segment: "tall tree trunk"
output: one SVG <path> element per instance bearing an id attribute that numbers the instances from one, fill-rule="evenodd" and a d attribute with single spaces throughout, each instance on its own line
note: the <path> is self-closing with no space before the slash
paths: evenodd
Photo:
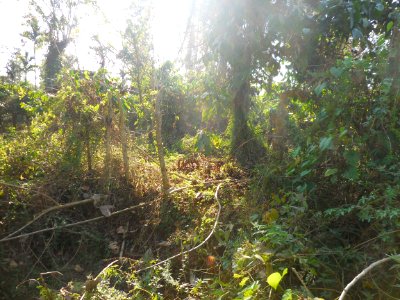
<path id="1" fill-rule="evenodd" d="M 60 41 L 50 41 L 47 54 L 46 55 L 44 65 L 43 80 L 46 92 L 55 93 L 57 89 L 57 76 L 62 68 L 61 57 L 68 44 L 68 40 L 64 40 Z"/>
<path id="2" fill-rule="evenodd" d="M 125 112 L 123 106 L 122 99 L 121 95 L 119 95 L 118 100 L 120 113 L 119 114 L 119 120 L 120 134 L 122 153 L 124 170 L 124 174 L 126 181 L 130 180 L 129 162 L 128 151 L 128 147 L 127 130 L 125 122 L 126 121 Z"/>
<path id="3" fill-rule="evenodd" d="M 162 192 L 164 196 L 167 194 L 167 190 L 169 189 L 169 181 L 165 162 L 164 155 L 164 151 L 162 139 L 162 117 L 161 102 L 160 91 L 159 91 L 156 97 L 155 106 L 155 118 L 156 140 L 158 156 L 159 161 L 160 165 L 160 169 L 162 177 Z"/>
<path id="4" fill-rule="evenodd" d="M 108 98 L 108 107 L 105 120 L 106 131 L 105 142 L 105 160 L 104 164 L 105 174 L 105 183 L 107 192 L 109 191 L 111 180 L 111 140 L 112 118 L 112 94 L 109 92 L 107 96 Z"/>
<path id="5" fill-rule="evenodd" d="M 388 69 L 388 77 L 392 78 L 393 80 L 390 93 L 393 98 L 393 104 L 394 108 L 397 108 L 398 102 L 400 95 L 400 21 L 396 20 L 394 25 L 392 29 L 392 35 L 390 41 L 389 50 L 390 50 L 389 54 Z"/>
<path id="6" fill-rule="evenodd" d="M 259 156 L 264 154 L 264 150 L 262 146 L 255 137 L 248 123 L 248 114 L 250 106 L 250 84 L 249 63 L 246 63 L 241 66 L 233 69 L 233 76 L 232 84 L 234 86 L 233 91 L 232 108 L 231 154 L 243 165 L 252 165 L 259 157 Z"/>

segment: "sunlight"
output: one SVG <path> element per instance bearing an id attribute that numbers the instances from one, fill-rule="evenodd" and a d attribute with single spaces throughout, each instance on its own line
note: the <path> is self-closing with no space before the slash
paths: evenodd
<path id="1" fill-rule="evenodd" d="M 130 15 L 130 7 L 133 0 L 108 1 L 110 0 L 96 0 L 99 8 L 94 15 L 92 8 L 86 7 L 79 12 L 79 29 L 75 34 L 76 38 L 70 45 L 67 50 L 67 54 L 78 57 L 79 67 L 83 69 L 94 70 L 98 68 L 98 64 L 97 59 L 90 47 L 94 45 L 92 38 L 95 34 L 101 36 L 102 43 L 111 45 L 117 52 L 121 47 L 121 39 L 120 34 L 125 29 L 126 21 Z M 147 1 L 153 8 L 151 26 L 151 30 L 154 41 L 154 54 L 157 62 L 160 63 L 167 60 L 175 60 L 182 44 L 190 8 L 192 1 L 184 0 L 152 0 Z M 12 52 L 17 48 L 21 47 L 21 39 L 19 35 L 24 29 L 23 25 L 24 21 L 23 16 L 28 13 L 28 0 L 11 1 L 7 0 L 0 0 L 0 27 L 11 29 L 2 33 L 2 38 L 0 42 L 0 74 L 5 72 L 5 66 Z M 117 66 L 110 65 L 110 69 L 116 71 Z"/>

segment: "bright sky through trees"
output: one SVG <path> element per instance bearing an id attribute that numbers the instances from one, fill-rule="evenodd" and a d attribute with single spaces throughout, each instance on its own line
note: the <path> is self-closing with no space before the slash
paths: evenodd
<path id="1" fill-rule="evenodd" d="M 126 25 L 126 21 L 130 13 L 129 8 L 133 1 L 131 0 L 120 0 L 116 1 L 102 0 L 97 1 L 99 8 L 95 14 L 93 8 L 87 8 L 80 11 L 79 31 L 75 33 L 75 41 L 67 48 L 67 53 L 77 56 L 79 61 L 79 67 L 83 69 L 96 69 L 98 66 L 95 55 L 89 48 L 95 44 L 90 38 L 96 34 L 100 36 L 103 43 L 109 43 L 118 50 L 121 46 L 120 37 L 120 32 L 123 31 Z M 153 7 L 151 24 L 154 42 L 154 50 L 156 58 L 160 61 L 173 60 L 177 57 L 179 49 L 184 38 L 184 33 L 188 18 L 191 4 L 191 0 L 150 0 L 149 2 Z M 24 30 L 24 20 L 23 16 L 29 12 L 28 0 L 0 0 L 0 26 L 3 28 L 0 43 L 0 74 L 4 74 L 6 64 L 12 52 L 17 48 L 23 48 L 22 51 L 25 51 L 19 34 Z M 26 50 L 31 51 L 29 44 L 26 44 Z"/>

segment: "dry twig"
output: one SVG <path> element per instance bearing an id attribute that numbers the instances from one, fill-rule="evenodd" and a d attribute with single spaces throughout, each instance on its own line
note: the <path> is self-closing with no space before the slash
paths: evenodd
<path id="1" fill-rule="evenodd" d="M 11 233 L 4 238 L 0 240 L 0 242 L 7 241 L 11 237 L 20 232 L 27 227 L 33 223 L 46 214 L 50 212 L 67 208 L 92 202 L 95 200 L 91 198 L 87 199 L 73 202 L 62 205 L 54 206 L 47 209 L 43 211 L 33 218 L 33 219 L 17 230 Z"/>
<path id="2" fill-rule="evenodd" d="M 159 198 L 156 199 L 146 203 L 141 203 L 137 205 L 133 206 L 114 212 L 109 215 L 111 216 L 101 216 L 74 223 L 69 224 L 61 226 L 57 226 L 43 229 L 28 233 L 19 235 L 17 236 L 7 238 L 7 237 L 0 240 L 0 242 L 4 242 L 21 238 L 26 237 L 40 233 L 71 227 L 88 223 L 107 218 L 136 209 L 137 208 L 152 204 L 152 203 L 156 202 Z"/>

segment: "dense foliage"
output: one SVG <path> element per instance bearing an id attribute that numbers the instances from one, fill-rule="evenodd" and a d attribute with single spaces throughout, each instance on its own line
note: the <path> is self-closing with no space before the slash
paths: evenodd
<path id="1" fill-rule="evenodd" d="M 153 56 L 150 32 L 150 7 L 139 1 L 132 8 L 132 17 L 122 35 L 123 49 L 112 58 L 111 49 L 103 45 L 99 36 L 92 40 L 101 65 L 97 71 L 79 70 L 64 52 L 77 25 L 76 10 L 91 1 L 50 1 L 32 1 L 32 14 L 26 18 L 27 31 L 21 35 L 35 44 L 31 58 L 21 50 L 12 55 L 0 83 L 0 298 L 9 299 L 26 299 L 34 294 L 41 299 L 287 299 L 337 299 L 347 284 L 368 265 L 388 255 L 398 255 L 400 208 L 400 5 L 398 1 L 329 0 L 281 1 L 240 0 L 226 1 L 203 1 L 189 23 L 187 31 L 191 43 L 201 42 L 201 47 L 190 47 L 182 70 L 170 61 L 157 66 Z M 349 299 L 400 299 L 398 263 L 394 260 L 377 266 L 347 291 Z M 27 81 L 28 72 L 37 72 L 36 51 L 44 42 L 48 48 L 43 61 L 41 85 Z M 109 59 L 119 60 L 120 76 L 112 75 L 106 64 Z"/>

